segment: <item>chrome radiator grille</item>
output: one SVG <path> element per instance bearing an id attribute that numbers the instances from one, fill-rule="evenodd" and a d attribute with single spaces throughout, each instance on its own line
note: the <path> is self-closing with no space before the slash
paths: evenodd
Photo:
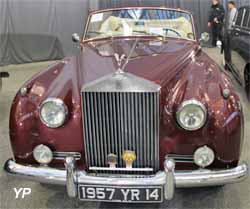
<path id="1" fill-rule="evenodd" d="M 135 151 L 137 158 L 133 165 L 136 168 L 153 168 L 154 171 L 158 170 L 159 166 L 159 139 L 158 135 L 159 129 L 159 96 L 158 92 L 143 93 L 139 92 L 82 92 L 83 101 L 84 135 L 88 166 L 91 167 L 107 167 L 107 158 L 108 154 L 112 153 L 117 155 L 118 159 L 117 167 L 125 167 L 125 164 L 122 159 L 122 153 L 126 150 L 130 150 Z"/>

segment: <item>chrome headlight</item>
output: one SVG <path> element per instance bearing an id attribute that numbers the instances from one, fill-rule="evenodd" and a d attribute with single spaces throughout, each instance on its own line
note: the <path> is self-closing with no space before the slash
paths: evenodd
<path id="1" fill-rule="evenodd" d="M 205 124 L 207 116 L 207 110 L 205 106 L 200 102 L 196 100 L 187 100 L 182 103 L 177 112 L 177 120 L 179 125 L 186 130 L 190 130 L 191 131 L 200 129 Z"/>
<path id="2" fill-rule="evenodd" d="M 41 120 L 47 127 L 52 128 L 57 128 L 63 125 L 66 119 L 66 117 L 68 113 L 68 109 L 67 107 L 61 99 L 55 98 L 49 98 L 43 102 L 40 108 L 40 116 Z"/>
<path id="3" fill-rule="evenodd" d="M 215 157 L 214 153 L 212 149 L 206 146 L 204 146 L 199 148 L 195 151 L 194 156 L 194 160 L 195 164 L 203 168 L 204 168 L 212 164 L 215 158 Z"/>
<path id="4" fill-rule="evenodd" d="M 51 162 L 53 158 L 53 154 L 50 148 L 44 145 L 40 144 L 41 145 L 36 146 L 33 151 L 33 156 L 36 161 L 41 164 L 47 164 Z"/>

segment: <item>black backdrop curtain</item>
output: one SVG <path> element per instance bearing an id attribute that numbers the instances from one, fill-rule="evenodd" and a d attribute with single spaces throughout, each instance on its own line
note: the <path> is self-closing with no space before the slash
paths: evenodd
<path id="1" fill-rule="evenodd" d="M 0 65 L 15 64 L 29 62 L 48 60 L 59 59 L 74 54 L 76 48 L 72 43 L 71 38 L 71 34 L 75 32 L 82 34 L 90 5 L 88 0 L 72 0 L 74 1 L 66 0 L 0 0 Z"/>
<path id="2" fill-rule="evenodd" d="M 192 12 L 195 18 L 199 33 L 207 30 L 207 22 L 208 14 L 211 4 L 211 0 L 0 0 L 0 65 L 15 64 L 38 61 L 58 59 L 75 54 L 78 51 L 71 41 L 71 34 L 75 32 L 82 34 L 89 10 L 103 9 L 105 8 L 125 6 L 163 6 L 186 9 Z M 246 5 L 250 5 L 250 0 L 235 0 L 238 6 Z M 225 7 L 228 0 L 221 0 Z"/>

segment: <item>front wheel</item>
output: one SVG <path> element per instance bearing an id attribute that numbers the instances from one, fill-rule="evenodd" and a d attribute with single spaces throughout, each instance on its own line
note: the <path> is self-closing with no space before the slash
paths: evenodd
<path id="1" fill-rule="evenodd" d="M 247 86 L 246 84 L 246 93 L 249 100 L 250 100 L 250 85 L 249 82 Z"/>
<path id="2" fill-rule="evenodd" d="M 248 66 L 245 71 L 245 88 L 248 99 L 250 100 L 250 67 Z"/>
<path id="3" fill-rule="evenodd" d="M 223 66 L 226 71 L 230 71 L 230 68 L 226 60 L 225 55 L 225 51 L 223 55 L 222 64 Z"/>

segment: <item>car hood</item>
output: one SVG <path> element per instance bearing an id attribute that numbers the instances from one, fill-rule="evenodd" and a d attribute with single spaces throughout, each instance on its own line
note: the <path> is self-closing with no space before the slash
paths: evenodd
<path id="1" fill-rule="evenodd" d="M 191 55 L 194 54 L 198 46 L 194 42 L 179 40 L 173 40 L 159 41 L 150 39 L 152 40 L 141 40 L 137 42 L 134 52 L 132 54 L 131 58 L 123 71 L 132 73 L 138 76 L 154 82 L 160 84 L 171 78 L 171 76 L 177 68 L 190 58 Z M 136 40 L 123 40 L 104 41 L 100 41 L 89 43 L 84 46 L 81 54 L 77 57 L 78 69 L 79 74 L 81 74 L 81 84 L 83 85 L 118 70 L 119 65 L 114 55 L 118 54 L 120 58 L 123 55 L 128 56 Z M 125 60 L 123 60 L 122 65 L 124 64 Z"/>

